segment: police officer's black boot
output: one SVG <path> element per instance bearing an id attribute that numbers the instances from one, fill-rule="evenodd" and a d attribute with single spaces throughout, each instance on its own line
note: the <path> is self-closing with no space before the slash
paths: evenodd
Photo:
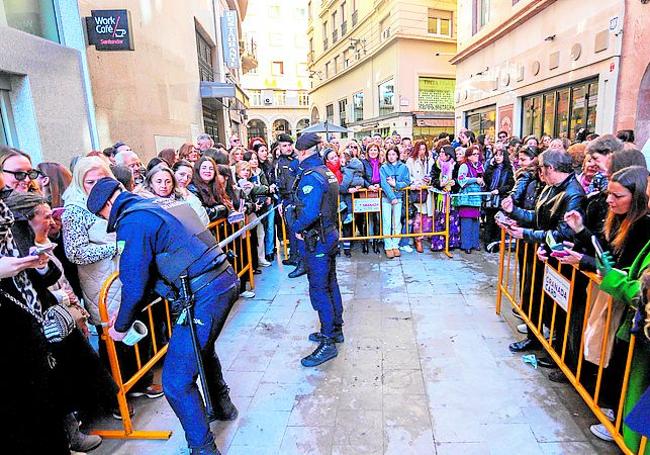
<path id="1" fill-rule="evenodd" d="M 221 455 L 221 453 L 214 442 L 210 444 L 202 447 L 196 448 L 192 448 L 190 452 L 191 455 Z"/>
<path id="2" fill-rule="evenodd" d="M 363 254 L 368 254 L 369 252 L 369 250 L 368 241 L 366 240 L 362 242 L 362 250 Z"/>
<path id="3" fill-rule="evenodd" d="M 296 278 L 306 274 L 307 272 L 305 265 L 303 260 L 299 260 L 297 267 L 290 273 L 288 275 L 289 278 Z"/>
<path id="4" fill-rule="evenodd" d="M 224 382 L 220 388 L 221 389 L 211 393 L 214 410 L 214 414 L 207 416 L 210 422 L 217 420 L 222 421 L 234 421 L 238 416 L 238 410 L 230 398 L 229 393 L 229 388 Z"/>
<path id="5" fill-rule="evenodd" d="M 342 326 L 334 326 L 334 332 L 332 338 L 335 343 L 344 343 L 344 336 Z M 309 335 L 308 339 L 311 341 L 320 343 L 326 337 L 320 332 L 314 332 Z"/>
<path id="6" fill-rule="evenodd" d="M 333 338 L 323 336 L 322 340 L 314 352 L 301 360 L 301 364 L 305 367 L 314 367 L 334 358 L 338 355 L 338 352 Z"/>

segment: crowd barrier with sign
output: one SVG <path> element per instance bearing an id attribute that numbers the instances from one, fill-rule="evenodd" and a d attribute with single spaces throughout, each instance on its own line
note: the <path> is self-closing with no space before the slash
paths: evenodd
<path id="1" fill-rule="evenodd" d="M 634 335 L 618 354 L 624 369 L 622 376 L 610 378 L 610 371 L 604 367 L 611 361 L 615 334 L 622 311 L 619 303 L 599 289 L 600 277 L 567 264 L 560 264 L 554 259 L 544 262 L 537 257 L 537 245 L 511 239 L 502 230 L 496 308 L 496 312 L 500 315 L 503 298 L 509 302 L 527 325 L 529 333 L 533 333 L 598 419 L 608 430 L 623 453 L 630 455 L 644 453 L 647 442 L 645 437 L 640 438 L 640 447 L 627 447 L 623 437 L 623 404 L 627 393 L 636 340 Z M 611 397 L 607 405 L 615 410 L 615 419 L 611 422 L 600 408 L 604 405 L 602 397 L 606 394 Z M 608 380 L 607 388 L 603 389 L 604 376 L 607 372 Z"/>
<path id="2" fill-rule="evenodd" d="M 347 209 L 353 213 L 351 224 L 351 235 L 344 235 L 344 212 L 339 212 L 339 236 L 341 241 L 372 240 L 390 238 L 417 238 L 439 236 L 444 238 L 444 252 L 448 257 L 452 257 L 449 249 L 450 215 L 452 194 L 439 192 L 432 188 L 423 186 L 416 188 L 406 187 L 402 193 L 402 206 L 404 233 L 398 233 L 384 234 L 382 215 L 382 193 L 381 188 L 375 191 L 368 189 L 361 189 L 351 194 L 351 201 L 352 207 Z M 418 214 L 413 215 L 413 209 L 426 204 L 431 204 L 432 211 L 430 229 L 424 229 L 425 222 L 419 222 L 417 228 L 411 229 L 412 223 Z M 443 229 L 435 230 L 436 219 L 443 219 Z"/>
<path id="3" fill-rule="evenodd" d="M 104 283 L 100 294 L 99 309 L 101 320 L 104 327 L 101 339 L 105 344 L 113 378 L 118 387 L 117 398 L 123 429 L 113 430 L 100 429 L 92 432 L 105 438 L 130 439 L 169 439 L 171 435 L 170 430 L 136 430 L 128 410 L 127 395 L 139 381 L 157 365 L 167 352 L 169 340 L 172 334 L 172 316 L 169 304 L 166 300 L 158 298 L 153 301 L 142 310 L 143 319 L 147 320 L 148 335 L 133 347 L 137 370 L 128 377 L 119 359 L 115 341 L 107 335 L 110 318 L 107 304 L 110 288 L 118 283 L 118 273 L 114 273 Z M 233 267 L 240 278 L 248 273 L 252 288 L 254 281 L 250 240 L 250 231 L 260 220 L 251 223 L 243 222 L 230 224 L 225 219 L 213 222 L 208 227 L 215 235 L 217 241 L 225 252 L 231 252 Z M 140 347 L 146 345 L 146 350 Z"/>

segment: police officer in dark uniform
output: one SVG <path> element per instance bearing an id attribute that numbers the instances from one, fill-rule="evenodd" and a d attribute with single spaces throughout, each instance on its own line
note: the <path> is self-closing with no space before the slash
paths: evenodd
<path id="1" fill-rule="evenodd" d="M 343 313 L 342 300 L 336 276 L 336 257 L 338 250 L 338 202 L 339 186 L 336 176 L 325 166 L 318 149 L 321 139 L 315 132 L 301 135 L 296 144 L 300 164 L 299 175 L 294 196 L 296 217 L 291 229 L 298 239 L 304 240 L 304 260 L 309 283 L 309 293 L 312 306 L 318 313 L 321 327 L 320 331 L 310 335 L 308 339 L 320 343 L 315 351 L 300 361 L 304 367 L 312 367 L 323 363 L 337 356 L 338 352 L 335 343 L 343 342 Z"/>
<path id="2" fill-rule="evenodd" d="M 293 190 L 298 171 L 298 161 L 295 157 L 293 145 L 293 139 L 287 134 L 283 134 L 278 135 L 278 142 L 279 156 L 275 163 L 276 183 L 282 204 L 283 218 L 286 227 L 289 243 L 290 253 L 288 259 L 283 260 L 283 264 L 296 266 L 296 269 L 289 274 L 289 278 L 296 278 L 306 273 L 302 258 L 302 243 L 297 239 L 292 231 L 291 220 L 293 214 L 287 214 L 287 207 L 293 206 L 294 200 Z"/>
<path id="3" fill-rule="evenodd" d="M 181 276 L 188 275 L 190 290 L 194 297 L 194 315 L 198 344 L 211 400 L 214 405 L 214 415 L 207 415 L 197 384 L 198 367 L 189 326 L 180 318 L 176 321 L 163 368 L 162 383 L 168 401 L 182 424 L 192 455 L 214 455 L 219 453 L 209 426 L 211 420 L 234 420 L 238 411 L 231 401 L 215 349 L 215 342 L 238 295 L 239 281 L 226 256 L 189 206 L 185 204 L 166 210 L 139 196 L 126 192 L 116 180 L 107 177 L 98 181 L 89 194 L 87 205 L 90 211 L 108 220 L 108 232 L 116 231 L 118 249 L 121 253 L 120 264 L 120 278 L 123 284 L 120 310 L 108 334 L 117 341 L 122 340 L 139 313 L 150 301 L 151 290 L 167 300 L 177 309 L 181 287 Z"/>

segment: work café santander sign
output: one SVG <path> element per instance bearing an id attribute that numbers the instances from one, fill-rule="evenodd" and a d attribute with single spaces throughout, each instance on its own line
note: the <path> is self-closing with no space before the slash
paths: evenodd
<path id="1" fill-rule="evenodd" d="M 95 45 L 97 51 L 113 51 L 134 50 L 132 36 L 132 32 L 130 26 L 130 15 L 128 10 L 91 10 L 91 17 L 86 17 L 86 25 L 89 45 Z"/>

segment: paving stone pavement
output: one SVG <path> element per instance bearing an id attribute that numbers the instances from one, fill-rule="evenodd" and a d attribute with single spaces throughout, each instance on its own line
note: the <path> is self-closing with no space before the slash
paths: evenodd
<path id="1" fill-rule="evenodd" d="M 316 315 L 309 303 L 306 277 L 292 280 L 286 278 L 287 268 L 276 263 L 257 278 L 256 299 L 238 301 L 217 344 L 233 400 L 239 408 L 239 418 L 233 422 L 213 424 L 212 429 L 222 452 L 227 455 L 306 454 L 314 455 L 401 454 L 617 454 L 617 447 L 595 439 L 587 427 L 596 421 L 571 386 L 552 383 L 545 376 L 545 370 L 534 370 L 508 351 L 508 344 L 516 337 L 507 306 L 505 320 L 495 314 L 495 293 L 497 255 L 457 253 L 452 260 L 438 254 L 406 254 L 395 260 L 355 251 L 352 259 L 340 258 L 337 269 L 345 308 L 345 343 L 339 346 L 339 357 L 319 367 L 305 370 L 298 361 L 315 347 L 306 336 L 318 328 Z M 187 454 L 182 429 L 164 398 L 153 400 L 142 398 L 135 400 L 136 412 L 135 424 L 137 429 L 170 429 L 174 432 L 170 441 L 106 441 L 92 454 Z"/>

